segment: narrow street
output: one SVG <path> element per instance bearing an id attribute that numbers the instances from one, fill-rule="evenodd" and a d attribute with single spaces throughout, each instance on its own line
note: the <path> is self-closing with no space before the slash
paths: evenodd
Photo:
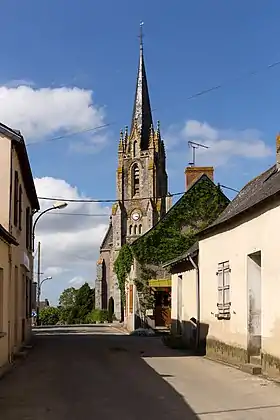
<path id="1" fill-rule="evenodd" d="M 36 344 L 26 359 L 8 374 L 0 380 L 0 418 L 4 420 L 46 420 L 112 419 L 133 420 L 165 419 L 180 420 L 186 419 L 221 420 L 235 420 L 280 419 L 280 386 L 261 378 L 251 376 L 230 367 L 201 358 L 183 356 L 178 352 L 164 347 L 159 338 L 145 338 L 123 335 L 116 329 L 104 326 L 95 327 L 59 328 L 45 329 L 36 334 Z"/>

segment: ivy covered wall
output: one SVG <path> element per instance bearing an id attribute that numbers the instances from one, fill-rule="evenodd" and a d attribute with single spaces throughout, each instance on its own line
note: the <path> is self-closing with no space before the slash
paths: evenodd
<path id="1" fill-rule="evenodd" d="M 131 245 L 133 254 L 140 263 L 160 265 L 184 253 L 195 241 L 197 232 L 204 228 L 213 222 L 229 203 L 228 198 L 224 195 L 219 186 L 214 185 L 212 181 L 207 176 L 203 176 L 200 180 L 191 187 L 171 209 L 162 220 L 149 231 Z"/>
<path id="2" fill-rule="evenodd" d="M 130 245 L 124 245 L 121 250 L 115 263 L 115 270 L 123 297 L 124 295 L 124 285 L 125 279 L 130 271 L 133 256 L 134 256 L 143 268 L 151 265 L 156 266 L 160 266 L 164 263 L 177 257 L 187 251 L 192 246 L 196 239 L 196 234 L 214 221 L 229 203 L 229 199 L 224 195 L 219 186 L 217 186 L 204 174 L 174 205 L 169 211 L 164 218 L 159 221 L 153 228 Z"/>

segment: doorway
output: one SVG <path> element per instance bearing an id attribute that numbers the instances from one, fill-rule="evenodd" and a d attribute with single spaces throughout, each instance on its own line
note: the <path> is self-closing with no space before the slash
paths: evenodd
<path id="1" fill-rule="evenodd" d="M 158 288 L 154 295 L 155 299 L 155 326 L 158 327 L 169 327 L 171 323 L 171 288 L 164 288 L 162 289 Z"/>
<path id="2" fill-rule="evenodd" d="M 248 301 L 247 310 L 247 330 L 248 334 L 247 336 L 248 356 L 258 356 L 261 354 L 262 342 L 262 312 L 261 308 L 262 304 L 261 294 L 262 282 L 261 273 L 262 275 L 261 264 L 261 251 L 260 251 L 247 255 L 247 303 Z"/>

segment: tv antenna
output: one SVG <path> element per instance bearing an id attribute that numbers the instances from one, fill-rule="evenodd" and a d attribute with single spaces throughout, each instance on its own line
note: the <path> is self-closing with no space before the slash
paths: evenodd
<path id="1" fill-rule="evenodd" d="M 189 162 L 189 165 L 194 166 L 195 166 L 195 160 L 196 154 L 195 156 L 196 149 L 200 148 L 200 147 L 208 149 L 210 147 L 203 144 L 197 143 L 192 141 L 188 141 L 188 146 L 192 148 L 192 162 Z"/>

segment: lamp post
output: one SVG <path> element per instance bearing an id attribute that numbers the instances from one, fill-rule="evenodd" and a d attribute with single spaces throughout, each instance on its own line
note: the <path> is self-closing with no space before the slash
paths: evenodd
<path id="1" fill-rule="evenodd" d="M 37 290 L 37 316 L 36 321 L 37 327 L 39 324 L 39 317 L 40 303 L 41 291 L 42 285 L 45 281 L 50 280 L 53 278 L 50 276 L 45 278 L 39 283 L 38 281 Z"/>
<path id="2" fill-rule="evenodd" d="M 38 253 L 37 274 L 37 307 L 36 309 L 37 315 L 36 322 L 38 326 L 39 324 L 39 316 L 40 292 L 41 284 L 42 284 L 40 280 L 41 270 L 41 244 L 42 243 L 38 242 Z M 51 207 L 46 209 L 39 214 L 35 220 L 33 224 L 32 231 L 32 243 L 33 253 L 35 248 L 35 246 L 34 248 L 35 240 L 35 229 L 40 218 L 49 211 L 61 209 L 67 207 L 68 203 L 66 202 L 58 202 L 60 203 L 56 203 Z M 42 282 L 48 279 L 49 278 L 45 278 Z"/>
<path id="3" fill-rule="evenodd" d="M 52 207 L 46 209 L 39 214 L 35 220 L 33 224 L 32 233 L 33 248 L 33 252 L 34 252 L 35 236 L 35 229 L 38 222 L 41 217 L 48 212 L 53 210 L 62 209 L 66 207 L 67 207 L 68 203 L 66 202 L 55 203 Z"/>

